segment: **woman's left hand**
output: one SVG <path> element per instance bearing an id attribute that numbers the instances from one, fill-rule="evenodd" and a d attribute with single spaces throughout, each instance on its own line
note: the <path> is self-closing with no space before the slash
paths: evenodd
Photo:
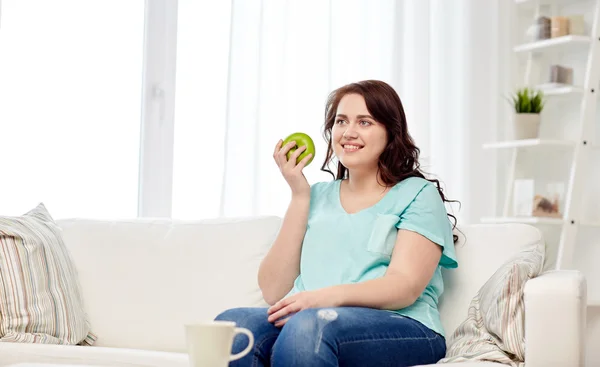
<path id="1" fill-rule="evenodd" d="M 269 322 L 273 322 L 276 327 L 282 326 L 288 321 L 290 316 L 302 310 L 311 308 L 334 307 L 341 306 L 339 298 L 340 298 L 334 288 L 327 288 L 313 291 L 304 291 L 283 299 L 279 301 L 270 307 L 267 312 Z"/>

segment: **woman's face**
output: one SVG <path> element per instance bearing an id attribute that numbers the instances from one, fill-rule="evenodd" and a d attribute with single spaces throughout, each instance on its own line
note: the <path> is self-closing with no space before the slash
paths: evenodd
<path id="1" fill-rule="evenodd" d="M 341 163 L 349 170 L 360 170 L 377 168 L 379 157 L 384 150 L 387 144 L 387 132 L 385 126 L 377 121 L 370 115 L 363 97 L 358 94 L 348 94 L 341 99 L 336 112 L 336 116 L 332 130 L 332 144 L 334 152 Z"/>

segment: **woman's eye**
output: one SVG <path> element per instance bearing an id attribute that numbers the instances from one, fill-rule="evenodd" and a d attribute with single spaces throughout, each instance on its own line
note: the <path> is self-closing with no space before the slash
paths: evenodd
<path id="1" fill-rule="evenodd" d="M 344 120 L 340 119 L 339 119 L 335 121 L 337 122 L 335 123 L 339 124 L 344 122 Z"/>
<path id="2" fill-rule="evenodd" d="M 369 125 L 371 124 L 370 121 L 364 120 L 363 121 L 362 119 L 361 124 L 367 126 L 365 125 Z"/>

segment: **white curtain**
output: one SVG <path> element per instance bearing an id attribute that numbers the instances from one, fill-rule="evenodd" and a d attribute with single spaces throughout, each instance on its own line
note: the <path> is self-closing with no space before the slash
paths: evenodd
<path id="1" fill-rule="evenodd" d="M 326 97 L 331 90 L 349 82 L 371 78 L 386 80 L 393 84 L 396 38 L 394 33 L 396 2 L 388 0 L 375 2 L 363 1 L 291 1 L 234 1 L 231 44 L 231 53 L 225 167 L 222 196 L 222 215 L 281 214 L 287 206 L 290 192 L 272 160 L 273 149 L 278 139 L 296 131 L 304 131 L 314 138 L 317 148 L 316 157 L 306 171 L 309 182 L 330 179 L 330 175 L 318 171 L 325 156 L 325 145 L 321 135 Z"/>
<path id="2" fill-rule="evenodd" d="M 460 215 L 464 221 L 476 221 L 481 214 L 495 212 L 488 199 L 495 186 L 494 165 L 480 150 L 482 141 L 495 139 L 500 83 L 502 64 L 510 60 L 500 49 L 510 50 L 510 42 L 497 19 L 507 19 L 508 2 L 496 0 L 233 0 L 229 1 L 167 0 L 137 0 L 125 9 L 115 1 L 101 2 L 61 0 L 4 0 L 0 33 L 0 150 L 6 179 L 0 180 L 0 201 L 3 214 L 18 214 L 43 200 L 57 217 L 135 217 L 137 206 L 160 208 L 154 215 L 191 219 L 284 213 L 290 194 L 271 157 L 276 140 L 298 130 L 310 134 L 317 143 L 317 157 L 305 171 L 310 183 L 332 178 L 319 170 L 326 150 L 321 135 L 326 97 L 332 90 L 350 82 L 371 78 L 384 80 L 397 89 L 403 101 L 412 135 L 421 149 L 423 169 L 444 181 L 448 195 L 464 203 Z M 151 82 L 168 87 L 176 77 L 175 97 L 169 87 L 156 109 L 146 108 L 151 101 L 141 93 L 145 69 L 156 71 Z M 143 57 L 144 41 L 177 55 Z M 151 195 L 138 195 L 139 187 L 153 188 Z M 109 20 L 109 29 L 91 19 Z M 139 174 L 139 161 L 146 162 L 144 174 Z M 175 69 L 164 60 L 176 60 Z M 145 12 L 159 16 L 144 18 Z M 146 143 L 140 150 L 140 136 Z M 152 139 L 143 139 L 150 130 Z M 151 30 L 144 38 L 144 27 Z M 143 109 L 149 116 L 139 117 Z"/>
<path id="3" fill-rule="evenodd" d="M 0 215 L 21 215 L 43 202 L 55 218 L 76 217 L 111 218 L 136 217 L 137 205 L 143 41 L 144 37 L 144 1 L 96 0 L 3 0 L 1 5 L 0 48 L 0 155 L 2 171 L 0 179 Z"/>
<path id="4" fill-rule="evenodd" d="M 204 145 L 212 145 L 210 151 L 198 152 L 203 148 L 193 144 L 183 121 L 176 119 L 176 150 L 173 216 L 177 217 L 283 215 L 289 201 L 289 190 L 272 158 L 273 149 L 278 139 L 297 131 L 307 132 L 316 141 L 316 159 L 304 170 L 310 183 L 332 178 L 320 170 L 325 154 L 325 144 L 321 135 L 326 97 L 334 89 L 351 82 L 366 79 L 383 79 L 396 89 L 404 103 L 410 130 L 421 150 L 423 170 L 442 181 L 449 196 L 462 202 L 461 219 L 475 222 L 479 211 L 471 194 L 474 180 L 482 181 L 477 174 L 489 164 L 477 160 L 481 139 L 493 137 L 496 96 L 487 83 L 498 76 L 489 69 L 495 64 L 489 51 L 497 47 L 494 24 L 496 1 L 459 0 L 450 2 L 445 0 L 304 0 L 267 0 L 259 1 L 233 0 L 226 10 L 231 15 L 225 92 L 219 94 L 219 102 L 226 106 L 221 116 L 226 122 L 224 129 L 212 129 L 211 138 L 202 140 Z M 185 139 L 204 159 L 202 168 L 192 167 L 195 157 L 181 147 Z M 185 22 L 185 10 L 185 1 L 180 0 L 180 22 Z M 223 76 L 223 62 L 214 66 Z M 178 105 L 186 94 L 178 91 Z M 188 91 L 190 107 L 196 101 Z M 222 52 L 211 59 L 223 60 Z M 223 150 L 214 149 L 225 142 Z"/>

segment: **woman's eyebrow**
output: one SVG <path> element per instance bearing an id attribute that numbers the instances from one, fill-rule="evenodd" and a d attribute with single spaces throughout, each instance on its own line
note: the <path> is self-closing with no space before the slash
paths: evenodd
<path id="1" fill-rule="evenodd" d="M 358 119 L 365 118 L 369 118 L 374 120 L 374 118 L 370 115 L 358 115 L 356 116 Z M 337 114 L 336 117 L 349 118 L 344 114 Z"/>

